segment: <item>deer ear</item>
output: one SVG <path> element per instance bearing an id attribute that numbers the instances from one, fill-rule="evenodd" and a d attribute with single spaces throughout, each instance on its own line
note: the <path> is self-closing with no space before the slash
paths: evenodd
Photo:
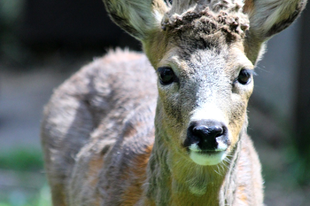
<path id="1" fill-rule="evenodd" d="M 259 39 L 263 41 L 272 36 L 280 32 L 289 26 L 299 15 L 304 8 L 306 4 L 307 0 L 245 0 L 244 12 L 248 13 L 250 21 L 250 31 L 251 35 L 255 35 Z"/>
<path id="2" fill-rule="evenodd" d="M 107 11 L 111 19 L 120 27 L 128 33 L 137 39 L 141 41 L 145 39 L 149 32 L 156 28 L 156 27 L 160 27 L 161 20 L 163 16 L 167 9 L 167 7 L 163 0 L 103 0 Z"/>
<path id="3" fill-rule="evenodd" d="M 245 0 L 244 4 L 243 11 L 249 15 L 250 25 L 249 31 L 247 32 L 244 47 L 245 45 L 245 52 L 250 61 L 255 65 L 264 52 L 264 42 L 274 35 L 280 32 L 292 24 L 294 20 L 298 17 L 301 12 L 305 7 L 307 0 Z"/>

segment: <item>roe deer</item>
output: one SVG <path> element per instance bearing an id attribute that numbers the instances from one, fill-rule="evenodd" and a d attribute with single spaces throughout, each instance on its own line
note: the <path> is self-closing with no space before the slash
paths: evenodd
<path id="1" fill-rule="evenodd" d="M 42 125 L 42 141 L 48 178 L 51 189 L 53 204 L 58 206 L 127 205 L 188 206 L 263 205 L 263 185 L 260 162 L 251 141 L 246 132 L 247 124 L 247 104 L 253 89 L 253 69 L 263 52 L 264 42 L 290 25 L 298 16 L 305 6 L 307 0 L 175 0 L 171 3 L 161 0 L 104 0 L 107 11 L 114 22 L 127 32 L 141 41 L 146 55 L 127 51 L 116 50 L 84 67 L 56 90 L 45 109 Z"/>

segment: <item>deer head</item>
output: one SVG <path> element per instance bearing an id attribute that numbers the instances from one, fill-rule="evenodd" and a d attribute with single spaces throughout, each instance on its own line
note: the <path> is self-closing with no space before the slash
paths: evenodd
<path id="1" fill-rule="evenodd" d="M 240 135 L 245 132 L 247 124 L 247 104 L 253 89 L 253 79 L 254 67 L 263 52 L 263 43 L 275 34 L 283 30 L 293 22 L 305 6 L 305 0 L 245 0 L 174 0 L 172 4 L 159 0 L 104 0 L 105 5 L 112 19 L 123 29 L 142 42 L 145 52 L 158 75 L 158 101 L 156 117 L 156 137 L 160 138 L 170 150 L 199 165 L 217 165 L 231 154 L 238 143 Z"/>

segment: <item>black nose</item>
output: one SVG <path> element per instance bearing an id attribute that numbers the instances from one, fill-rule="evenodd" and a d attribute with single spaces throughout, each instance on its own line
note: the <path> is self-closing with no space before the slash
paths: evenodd
<path id="1" fill-rule="evenodd" d="M 211 139 L 215 139 L 217 137 L 222 135 L 224 131 L 224 129 L 219 125 L 214 125 L 210 126 L 204 125 L 197 125 L 192 128 L 192 134 L 199 138 L 200 139 L 206 139 L 204 140 Z"/>
<path id="2" fill-rule="evenodd" d="M 218 141 L 224 141 L 222 142 L 228 144 L 227 132 L 227 128 L 223 123 L 215 121 L 201 120 L 199 121 L 195 121 L 191 123 L 188 129 L 188 133 L 184 145 L 188 147 L 189 146 L 194 143 L 198 144 L 199 148 L 202 150 L 212 150 L 217 149 L 218 145 Z"/>

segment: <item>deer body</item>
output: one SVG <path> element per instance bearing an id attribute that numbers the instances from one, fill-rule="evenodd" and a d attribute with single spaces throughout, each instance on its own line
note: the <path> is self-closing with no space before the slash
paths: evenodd
<path id="1" fill-rule="evenodd" d="M 296 0 L 284 1 L 275 0 L 271 1 L 174 1 L 170 6 L 159 0 L 135 0 L 125 1 L 105 0 L 104 2 L 111 17 L 117 24 L 142 42 L 146 55 L 127 51 L 110 52 L 106 57 L 98 59 L 83 68 L 56 90 L 45 110 L 42 125 L 42 143 L 45 154 L 46 168 L 51 189 L 54 205 L 173 205 L 177 206 L 198 205 L 263 205 L 263 185 L 259 160 L 251 141 L 246 132 L 247 122 L 246 106 L 253 89 L 252 75 L 255 62 L 259 59 L 264 41 L 285 28 L 295 19 L 304 7 L 305 2 Z"/>

